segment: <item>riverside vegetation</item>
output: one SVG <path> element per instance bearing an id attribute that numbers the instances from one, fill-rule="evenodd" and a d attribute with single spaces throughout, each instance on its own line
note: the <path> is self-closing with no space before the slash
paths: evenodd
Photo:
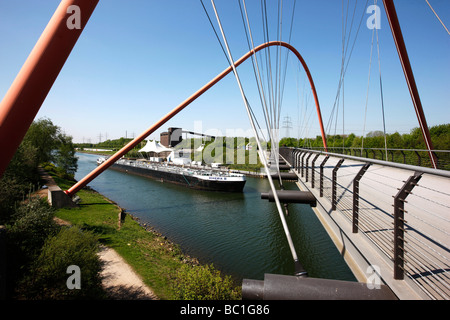
<path id="1" fill-rule="evenodd" d="M 377 159 L 384 160 L 388 157 L 389 161 L 429 167 L 431 166 L 425 144 L 420 128 L 414 128 L 409 133 L 399 134 L 398 132 L 384 135 L 383 131 L 374 131 L 370 132 L 364 137 L 356 135 L 352 133 L 348 135 L 327 135 L 327 142 L 329 151 L 337 153 L 352 153 L 352 155 L 371 157 Z M 435 152 L 438 162 L 438 169 L 450 170 L 450 129 L 450 124 L 443 124 L 430 127 L 429 130 L 434 149 L 442 152 Z M 313 139 L 305 138 L 306 139 L 284 138 L 280 140 L 280 146 L 293 147 L 300 147 L 322 150 L 323 146 L 321 135 Z M 377 152 L 367 151 L 370 149 L 378 150 Z M 387 155 L 385 151 L 386 146 L 389 151 Z M 408 151 L 408 149 L 417 150 L 422 151 Z"/>
<path id="2" fill-rule="evenodd" d="M 420 128 L 414 128 L 408 133 L 400 134 L 396 132 L 385 136 L 382 131 L 371 131 L 364 136 L 358 136 L 352 133 L 348 135 L 327 135 L 328 148 L 333 152 L 352 152 L 364 156 L 363 149 L 379 149 L 376 153 L 371 152 L 366 155 L 381 160 L 386 159 L 385 148 L 391 149 L 388 155 L 389 161 L 418 165 L 418 155 L 422 159 L 421 166 L 431 166 L 426 151 L 407 151 L 407 149 L 425 150 L 426 146 Z M 191 153 L 191 160 L 202 160 L 207 163 L 218 162 L 231 169 L 260 172 L 263 166 L 256 152 L 257 145 L 255 138 L 233 137 L 217 137 L 213 140 L 197 138 L 184 140 L 175 148 L 180 149 L 195 149 L 202 144 L 205 148 L 201 151 L 195 151 Z M 439 168 L 450 170 L 450 152 L 445 152 L 450 150 L 450 124 L 443 124 L 430 127 L 429 130 L 434 149 L 445 151 L 435 153 L 438 158 Z M 297 139 L 290 137 L 285 137 L 280 140 L 279 145 L 287 147 L 308 148 L 323 150 L 323 144 L 321 135 L 314 138 Z M 112 151 L 102 151 L 101 154 L 111 155 L 131 141 L 132 139 L 121 138 L 112 140 L 107 140 L 97 144 L 76 144 L 77 149 L 91 148 L 108 149 Z M 141 156 L 138 151 L 147 143 L 143 141 L 125 156 L 132 158 Z M 269 150 L 271 142 L 266 143 Z M 246 146 L 251 146 L 251 150 L 247 150 Z"/>
<path id="3" fill-rule="evenodd" d="M 100 272 L 102 265 L 97 254 L 101 243 L 114 248 L 132 267 L 152 289 L 160 299 L 240 299 L 240 288 L 234 284 L 230 276 L 224 276 L 211 265 L 201 265 L 196 260 L 184 255 L 179 248 L 157 232 L 150 232 L 141 226 L 137 221 L 127 214 L 122 222 L 118 219 L 121 208 L 90 188 L 85 188 L 79 192 L 80 202 L 78 208 L 55 210 L 49 206 L 46 200 L 35 196 L 33 191 L 39 189 L 41 184 L 37 168 L 41 164 L 63 190 L 74 184 L 73 174 L 78 166 L 72 138 L 66 135 L 48 119 L 41 119 L 33 123 L 0 181 L 0 224 L 5 225 L 6 233 L 6 299 L 108 299 L 108 293 L 102 289 Z M 71 265 L 77 265 L 81 271 L 81 289 L 68 289 L 66 282 L 69 276 L 66 268 Z M 55 217 L 67 221 L 70 225 L 63 225 L 56 223 Z"/>

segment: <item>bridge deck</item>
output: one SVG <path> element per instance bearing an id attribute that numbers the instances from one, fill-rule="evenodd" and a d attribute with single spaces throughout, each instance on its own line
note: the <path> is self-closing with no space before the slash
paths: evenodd
<path id="1" fill-rule="evenodd" d="M 405 237 L 405 280 L 393 280 L 393 211 L 394 197 L 405 182 L 414 172 L 407 170 L 372 164 L 360 180 L 359 219 L 358 233 L 352 233 L 353 199 L 353 179 L 364 163 L 346 159 L 337 171 L 336 210 L 332 210 L 332 172 L 340 158 L 330 157 L 324 166 L 323 197 L 319 193 L 320 165 L 325 157 L 321 154 L 315 162 L 314 175 L 314 188 L 312 188 L 311 173 L 311 160 L 301 176 L 300 167 L 295 170 L 299 177 L 298 185 L 302 189 L 308 188 L 316 197 L 318 201 L 316 213 L 341 251 L 359 280 L 367 280 L 366 266 L 371 265 L 379 267 L 382 279 L 401 299 L 449 299 L 450 295 L 450 248 L 450 179 L 424 173 L 418 184 L 407 197 L 405 205 L 406 232 Z M 306 181 L 306 170 L 308 170 L 308 181 Z M 362 258 L 356 258 L 360 254 Z"/>

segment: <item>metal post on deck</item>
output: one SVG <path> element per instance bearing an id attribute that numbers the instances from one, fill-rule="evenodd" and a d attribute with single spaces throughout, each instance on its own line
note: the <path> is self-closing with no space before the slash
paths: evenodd
<path id="1" fill-rule="evenodd" d="M 312 155 L 314 153 L 310 153 L 306 159 L 306 164 L 305 171 L 306 169 L 305 176 L 305 182 L 308 182 L 308 171 L 309 163 L 309 159 Z"/>
<path id="2" fill-rule="evenodd" d="M 2 153 L 0 160 L 0 176 L 2 176 L 17 149 L 34 119 L 55 81 L 88 21 L 99 0 L 62 0 L 39 39 L 0 104 L 0 149 Z"/>
<path id="3" fill-rule="evenodd" d="M 406 212 L 404 208 L 405 199 L 411 192 L 414 187 L 415 187 L 422 176 L 422 172 L 415 172 L 414 175 L 409 177 L 397 194 L 394 198 L 394 279 L 398 280 L 402 280 L 404 277 L 404 264 L 405 260 L 404 258 L 405 228 L 405 222 L 404 213 Z"/>
<path id="4" fill-rule="evenodd" d="M 299 165 L 298 164 L 298 156 L 303 152 L 301 151 L 302 150 L 294 149 L 293 154 L 293 164 L 294 170 L 298 170 Z"/>
<path id="5" fill-rule="evenodd" d="M 299 151 L 296 156 L 296 167 L 297 171 L 300 171 L 300 165 L 301 165 L 300 163 L 301 157 L 304 152 L 303 150 L 299 150 Z"/>
<path id="6" fill-rule="evenodd" d="M 313 158 L 311 166 L 312 167 L 311 172 L 311 187 L 314 188 L 315 184 L 315 180 L 314 182 L 315 176 L 315 162 L 318 158 L 320 155 L 320 153 L 319 153 Z"/>
<path id="7" fill-rule="evenodd" d="M 323 169 L 325 164 L 329 158 L 331 156 L 327 155 L 322 162 L 320 166 L 320 188 L 319 186 L 320 193 L 320 197 L 323 197 Z"/>
<path id="8" fill-rule="evenodd" d="M 359 182 L 362 177 L 366 171 L 367 171 L 371 164 L 370 163 L 366 163 L 359 171 L 353 180 L 353 211 L 352 224 L 353 226 L 352 231 L 353 233 L 357 233 L 358 231 L 359 215 Z"/>
<path id="9" fill-rule="evenodd" d="M 340 167 L 344 161 L 345 159 L 341 158 L 343 159 L 340 159 L 334 168 L 332 172 L 332 210 L 336 210 L 337 200 L 336 201 L 337 195 L 336 196 L 337 191 L 337 171 Z"/>
<path id="10" fill-rule="evenodd" d="M 308 152 L 305 152 L 301 157 L 301 177 L 304 177 L 304 159 L 307 154 L 308 156 Z"/>

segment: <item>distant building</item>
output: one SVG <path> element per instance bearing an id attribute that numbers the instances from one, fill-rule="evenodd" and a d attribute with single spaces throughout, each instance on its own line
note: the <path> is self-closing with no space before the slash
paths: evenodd
<path id="1" fill-rule="evenodd" d="M 168 128 L 169 137 L 169 141 L 170 147 L 174 147 L 178 144 L 183 140 L 182 135 L 182 129 L 180 128 Z"/>
<path id="2" fill-rule="evenodd" d="M 169 147 L 169 133 L 167 132 L 162 132 L 160 135 L 160 142 L 163 146 L 168 147 Z"/>
<path id="3" fill-rule="evenodd" d="M 162 132 L 160 135 L 160 142 L 163 146 L 168 147 L 174 147 L 182 141 L 182 129 L 180 128 L 168 128 L 168 132 Z"/>

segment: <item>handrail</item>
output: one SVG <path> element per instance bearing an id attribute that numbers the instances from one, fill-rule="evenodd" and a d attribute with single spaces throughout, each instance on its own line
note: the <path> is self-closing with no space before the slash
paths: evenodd
<path id="1" fill-rule="evenodd" d="M 313 193 L 318 201 L 317 213 L 338 246 L 353 246 L 342 241 L 342 231 L 350 239 L 354 248 L 364 256 L 369 252 L 368 263 L 380 267 L 385 282 L 396 292 L 408 299 L 413 298 L 403 289 L 403 285 L 420 297 L 435 299 L 448 299 L 448 273 L 447 262 L 449 258 L 450 246 L 448 239 L 448 221 L 450 171 L 397 163 L 381 160 L 301 148 L 281 147 L 280 154 L 291 166 L 298 178 L 299 188 Z M 314 188 L 313 184 L 309 185 L 304 170 L 318 173 L 320 185 Z M 319 170 L 310 166 L 304 158 L 322 158 Z M 358 233 L 369 241 L 371 249 L 366 250 L 365 242 L 359 242 L 360 237 L 352 238 Z M 324 164 L 329 158 L 334 158 L 325 171 Z M 376 250 L 379 256 L 372 256 L 372 249 Z M 383 268 L 379 261 L 388 262 Z"/>
<path id="2" fill-rule="evenodd" d="M 328 146 L 327 149 L 342 149 L 361 150 L 375 150 L 386 151 L 384 150 L 393 151 L 410 151 L 427 152 L 431 151 L 432 152 L 446 152 L 450 153 L 450 150 L 440 150 L 436 149 L 432 150 L 424 149 L 413 149 L 393 148 L 371 148 L 351 147 L 334 147 Z M 324 149 L 324 147 L 312 147 L 310 148 L 300 148 L 303 149 Z"/>
<path id="3" fill-rule="evenodd" d="M 392 162 L 382 160 L 352 156 L 341 154 L 304 148 L 284 147 L 286 149 L 292 149 L 301 150 L 305 152 L 319 153 L 325 155 L 352 160 L 368 163 L 397 168 L 414 171 L 415 172 L 419 172 L 450 178 L 450 171 L 443 170 L 411 165 Z"/>

